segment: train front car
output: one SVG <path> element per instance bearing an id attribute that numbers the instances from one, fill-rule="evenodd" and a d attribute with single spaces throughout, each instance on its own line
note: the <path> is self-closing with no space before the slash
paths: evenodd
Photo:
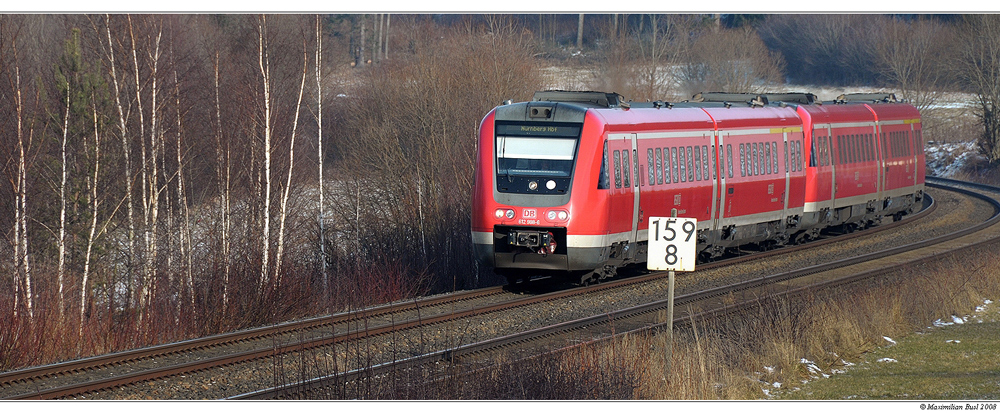
<path id="1" fill-rule="evenodd" d="M 601 265 L 601 248 L 588 246 L 589 237 L 568 236 L 568 232 L 607 221 L 599 205 L 603 202 L 594 191 L 575 189 L 607 187 L 606 163 L 600 141 L 604 126 L 588 109 L 617 106 L 619 95 L 605 93 L 553 92 L 536 94 L 535 101 L 497 106 L 483 121 L 480 128 L 473 200 L 472 235 L 477 259 L 513 283 L 539 275 L 563 276 L 590 272 Z"/>

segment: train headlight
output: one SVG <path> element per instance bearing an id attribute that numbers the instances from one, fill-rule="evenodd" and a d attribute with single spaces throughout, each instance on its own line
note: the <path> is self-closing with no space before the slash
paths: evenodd
<path id="1" fill-rule="evenodd" d="M 549 221 L 566 221 L 568 218 L 568 212 L 563 210 L 551 210 L 547 212 L 546 216 Z"/>
<path id="2" fill-rule="evenodd" d="M 502 219 L 505 217 L 508 219 L 513 219 L 514 217 L 514 211 L 510 209 L 497 209 L 495 212 L 495 217 L 498 219 Z"/>
<path id="3" fill-rule="evenodd" d="M 546 182 L 546 188 L 550 190 L 554 190 L 556 186 L 556 182 L 554 180 L 550 180 Z"/>

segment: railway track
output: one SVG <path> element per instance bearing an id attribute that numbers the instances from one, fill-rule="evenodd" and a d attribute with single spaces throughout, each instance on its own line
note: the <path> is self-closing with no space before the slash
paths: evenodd
<path id="1" fill-rule="evenodd" d="M 381 307 L 360 312 L 286 324 L 270 329 L 260 329 L 177 344 L 110 355 L 102 361 L 97 358 L 0 374 L 0 391 L 12 398 L 104 397 L 123 398 L 128 389 L 97 394 L 103 389 L 133 385 L 137 382 L 166 384 L 166 377 L 186 376 L 192 377 L 202 370 L 211 375 L 211 369 L 226 365 L 235 370 L 243 365 L 303 352 L 338 352 L 336 346 L 353 347 L 355 355 L 363 353 L 362 347 L 372 349 L 366 341 L 399 344 L 410 339 L 394 339 L 404 334 L 423 335 L 434 329 L 461 330 L 484 318 L 502 319 L 512 312 L 550 312 L 555 303 L 605 295 L 611 302 L 616 291 L 636 289 L 656 282 L 663 274 L 649 274 L 587 288 L 578 288 L 533 296 L 505 293 L 499 288 L 483 290 Z M 589 338 L 611 319 L 620 332 L 625 325 L 653 328 L 650 319 L 666 304 L 648 300 L 646 304 L 619 310 L 598 312 L 598 316 L 576 317 L 569 321 L 553 322 L 541 319 L 539 327 L 522 326 L 521 332 L 513 334 L 485 334 L 483 338 L 454 339 L 435 350 L 430 344 L 419 350 L 396 352 L 387 360 L 372 358 L 356 366 L 332 364 L 335 374 L 317 374 L 328 382 L 349 380 L 376 375 L 380 372 L 427 364 L 442 360 L 452 360 L 509 347 L 514 343 L 537 342 L 546 336 L 548 342 L 565 344 L 566 337 L 581 338 L 585 329 Z M 677 304 L 683 306 L 710 302 L 711 297 L 731 297 L 739 291 L 760 295 L 760 288 L 781 288 L 789 292 L 792 286 L 780 284 L 805 278 L 793 272 L 781 272 L 767 276 L 762 276 L 680 296 Z M 242 341 L 258 342 L 254 350 L 234 351 L 231 347 L 220 352 L 225 354 L 127 374 L 110 373 L 111 366 L 139 360 L 162 360 L 162 355 L 187 353 L 220 345 L 227 347 Z M 759 262 L 763 257 L 786 254 L 797 249 L 787 248 L 749 257 L 701 266 L 699 272 L 718 271 L 741 263 Z M 271 386 L 270 392 L 233 392 L 210 397 L 227 397 L 238 393 L 247 398 L 298 397 L 285 386 Z M 75 372 L 97 371 L 110 370 L 102 380 L 83 374 L 77 379 L 44 388 L 39 384 L 55 378 L 76 376 Z M 271 372 L 272 382 L 294 382 L 298 392 L 309 386 L 322 387 L 323 379 L 278 379 L 278 374 Z M 857 263 L 838 261 L 828 265 L 836 267 L 863 264 L 868 257 L 854 258 Z M 808 244 L 802 248 L 843 242 L 844 238 L 840 238 Z M 913 221 L 916 217 L 878 228 L 882 232 Z M 870 236 L 876 232 L 866 231 L 850 235 L 854 237 Z M 273 362 L 262 362 L 274 369 L 287 366 Z M 18 385 L 33 390 L 17 392 L 10 390 Z M 323 332 L 313 337 L 305 337 L 308 330 Z M 992 217 L 995 222 L 997 207 L 994 202 Z M 469 303 L 465 308 L 452 300 Z M 938 237 L 930 239 L 935 243 L 942 242 Z M 930 215 L 932 210 L 928 208 L 922 214 Z"/>

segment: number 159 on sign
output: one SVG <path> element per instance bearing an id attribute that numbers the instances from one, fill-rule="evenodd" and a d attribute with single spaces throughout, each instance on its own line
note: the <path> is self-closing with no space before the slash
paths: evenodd
<path id="1" fill-rule="evenodd" d="M 647 266 L 648 270 L 657 270 L 694 271 L 696 258 L 697 228 L 697 219 L 690 218 L 651 217 L 649 221 L 648 240 L 648 251 Z"/>

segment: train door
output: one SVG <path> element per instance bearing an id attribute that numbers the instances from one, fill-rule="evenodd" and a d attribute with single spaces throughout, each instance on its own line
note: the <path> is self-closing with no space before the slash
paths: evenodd
<path id="1" fill-rule="evenodd" d="M 629 238 L 629 243 L 634 243 L 638 241 L 639 223 L 641 219 L 640 196 L 640 183 L 641 177 L 639 168 L 638 147 L 637 136 L 635 133 L 626 135 L 626 139 L 628 139 L 630 144 L 632 154 L 633 176 L 633 200 L 632 223 Z"/>
<path id="2" fill-rule="evenodd" d="M 612 159 L 613 173 L 613 181 L 610 186 L 612 195 L 610 200 L 609 217 L 609 233 L 612 243 L 617 243 L 625 241 L 631 243 L 635 241 L 635 224 L 634 215 L 638 208 L 638 191 L 637 184 L 638 178 L 633 171 L 634 167 L 632 153 L 634 146 L 634 135 L 624 134 L 608 135 L 607 140 L 609 155 Z"/>
<path id="3" fill-rule="evenodd" d="M 884 153 L 881 136 L 882 130 L 882 126 L 880 121 L 876 120 L 874 128 L 874 136 L 876 141 L 875 145 L 875 149 L 877 153 L 876 160 L 876 168 L 878 172 L 877 181 L 877 200 L 882 200 L 886 189 L 886 175 L 887 169 L 885 166 L 886 162 L 885 159 L 887 154 Z"/>
<path id="4" fill-rule="evenodd" d="M 790 151 L 789 133 L 787 129 L 783 133 L 783 145 L 781 146 L 784 150 L 784 175 L 784 189 L 782 192 L 782 207 L 780 219 L 780 222 L 787 223 L 787 219 L 789 204 L 790 181 L 791 177 L 790 174 L 789 149 Z M 792 143 L 792 150 L 794 150 L 794 143 Z M 778 165 L 782 164 L 779 160 Z"/>
<path id="5" fill-rule="evenodd" d="M 725 204 L 725 163 L 723 147 L 723 140 L 718 131 L 714 131 L 712 142 L 712 155 L 714 159 L 713 170 L 713 176 L 718 178 L 712 180 L 712 193 L 714 196 L 710 218 L 712 222 L 708 228 L 714 232 L 719 230 L 720 221 L 723 214 L 723 207 Z"/>

